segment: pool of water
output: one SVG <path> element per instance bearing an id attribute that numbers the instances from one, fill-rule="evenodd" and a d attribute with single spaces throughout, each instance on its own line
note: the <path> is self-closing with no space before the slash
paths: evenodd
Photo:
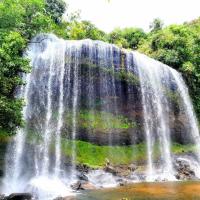
<path id="1" fill-rule="evenodd" d="M 95 190 L 87 192 L 83 192 L 83 193 L 77 195 L 76 200 L 200 200 L 200 182 L 196 182 L 192 181 L 194 182 L 178 182 L 156 183 L 139 183 L 121 187 L 109 189 L 105 189 Z"/>

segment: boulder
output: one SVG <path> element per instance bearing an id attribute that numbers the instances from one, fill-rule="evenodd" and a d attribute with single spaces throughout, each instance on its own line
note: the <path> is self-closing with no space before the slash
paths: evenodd
<path id="1" fill-rule="evenodd" d="M 97 188 L 91 183 L 87 181 L 88 182 L 84 181 L 79 181 L 75 183 L 76 184 L 71 185 L 71 188 L 76 191 L 81 190 L 92 190 Z"/>
<path id="2" fill-rule="evenodd" d="M 105 171 L 114 175 L 114 176 L 125 177 L 129 177 L 137 168 L 134 164 L 128 165 L 130 166 L 124 165 L 113 166 L 110 164 L 108 165 L 107 163 L 106 166 L 104 169 L 104 171 Z"/>
<path id="3" fill-rule="evenodd" d="M 81 186 L 82 190 L 93 190 L 97 188 L 92 184 L 93 183 L 88 182 L 84 183 L 82 183 Z"/>
<path id="4" fill-rule="evenodd" d="M 118 172 L 116 168 L 110 165 L 108 165 L 104 168 L 104 172 L 105 171 L 114 175 L 117 175 L 117 171 Z"/>
<path id="5" fill-rule="evenodd" d="M 185 160 L 177 159 L 175 163 L 175 168 L 177 172 L 176 177 L 179 180 L 195 180 L 196 178 L 195 173 L 191 168 L 191 167 L 187 161 Z"/>
<path id="6" fill-rule="evenodd" d="M 76 165 L 77 172 L 78 171 L 81 173 L 87 173 L 92 169 L 87 166 L 88 165 L 82 164 L 78 164 L 80 165 Z"/>
<path id="7" fill-rule="evenodd" d="M 82 181 L 86 181 L 87 182 L 89 180 L 87 176 L 83 173 L 81 173 L 77 175 L 77 178 Z"/>
<path id="8" fill-rule="evenodd" d="M 135 164 L 130 164 L 128 167 L 129 170 L 133 172 L 138 168 Z"/>
<path id="9" fill-rule="evenodd" d="M 32 200 L 32 195 L 29 193 L 14 193 L 6 197 L 5 196 L 3 200 Z"/>
<path id="10" fill-rule="evenodd" d="M 76 191 L 83 189 L 81 187 L 82 184 L 81 181 L 79 181 L 71 185 L 71 188 Z"/>

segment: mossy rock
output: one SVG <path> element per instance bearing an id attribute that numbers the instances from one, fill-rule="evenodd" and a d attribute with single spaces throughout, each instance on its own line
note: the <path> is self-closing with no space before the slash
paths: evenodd
<path id="1" fill-rule="evenodd" d="M 76 139 L 84 141 L 93 143 L 99 145 L 131 145 L 132 139 L 134 137 L 139 137 L 138 130 L 136 122 L 123 115 L 119 114 L 113 114 L 109 112 L 93 110 L 82 109 L 76 113 Z M 63 136 L 69 139 L 72 138 L 73 116 L 73 111 L 67 111 L 65 118 L 65 125 L 63 129 Z M 142 136 L 142 134 L 139 135 Z"/>

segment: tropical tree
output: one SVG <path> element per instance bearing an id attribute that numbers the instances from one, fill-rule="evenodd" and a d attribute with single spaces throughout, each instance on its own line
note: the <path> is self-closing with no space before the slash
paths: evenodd
<path id="1" fill-rule="evenodd" d="M 106 34 L 95 26 L 95 25 L 88 21 L 82 21 L 80 22 L 75 20 L 75 21 L 70 24 L 69 33 L 69 38 L 74 39 L 84 39 L 89 38 L 95 40 L 99 40 L 106 41 L 107 39 Z"/>
<path id="2" fill-rule="evenodd" d="M 183 74 L 188 86 L 189 86 L 189 90 L 193 100 L 195 108 L 199 118 L 200 118 L 200 96 L 199 98 L 200 90 L 200 34 L 199 36 L 200 30 L 200 18 L 192 22 L 181 25 L 172 25 L 165 28 L 150 33 L 147 39 L 143 40 L 139 48 L 140 51 L 176 69 Z"/>
<path id="3" fill-rule="evenodd" d="M 127 28 L 123 29 L 115 28 L 109 35 L 109 42 L 116 44 L 119 46 L 124 48 L 137 49 L 139 44 L 141 40 L 146 38 L 146 34 L 142 29 L 136 28 Z"/>
<path id="4" fill-rule="evenodd" d="M 46 0 L 45 8 L 47 12 L 56 23 L 61 23 L 62 19 L 62 15 L 63 15 L 66 9 L 66 5 L 67 6 L 65 2 L 62 0 Z"/>
<path id="5" fill-rule="evenodd" d="M 163 21 L 161 19 L 157 18 L 155 19 L 154 19 L 152 23 L 151 23 L 149 27 L 152 32 L 154 32 L 162 29 L 164 25 Z"/>

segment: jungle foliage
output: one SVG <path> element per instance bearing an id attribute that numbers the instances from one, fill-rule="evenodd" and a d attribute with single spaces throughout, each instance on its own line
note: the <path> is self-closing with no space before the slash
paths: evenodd
<path id="1" fill-rule="evenodd" d="M 139 50 L 147 55 L 160 61 L 172 67 L 181 72 L 187 84 L 197 115 L 200 120 L 200 18 L 191 22 L 180 25 L 171 25 L 167 27 L 153 30 L 148 34 L 148 37 L 140 42 Z"/>
<path id="2" fill-rule="evenodd" d="M 23 53 L 29 41 L 33 37 L 38 33 L 43 32 L 59 32 L 63 27 L 63 25 L 59 25 L 62 13 L 64 13 L 64 3 L 60 0 L 51 0 L 46 1 L 40 0 L 2 0 L 0 3 L 0 129 L 6 131 L 10 133 L 14 133 L 17 127 L 23 126 L 22 115 L 22 108 L 24 104 L 23 100 L 15 97 L 16 96 L 15 92 L 17 87 L 26 83 L 22 82 L 21 73 L 26 72 L 30 71 L 29 62 L 27 59 L 23 57 Z M 51 6 L 58 8 L 51 11 Z M 62 32 L 64 32 L 64 28 Z"/>

